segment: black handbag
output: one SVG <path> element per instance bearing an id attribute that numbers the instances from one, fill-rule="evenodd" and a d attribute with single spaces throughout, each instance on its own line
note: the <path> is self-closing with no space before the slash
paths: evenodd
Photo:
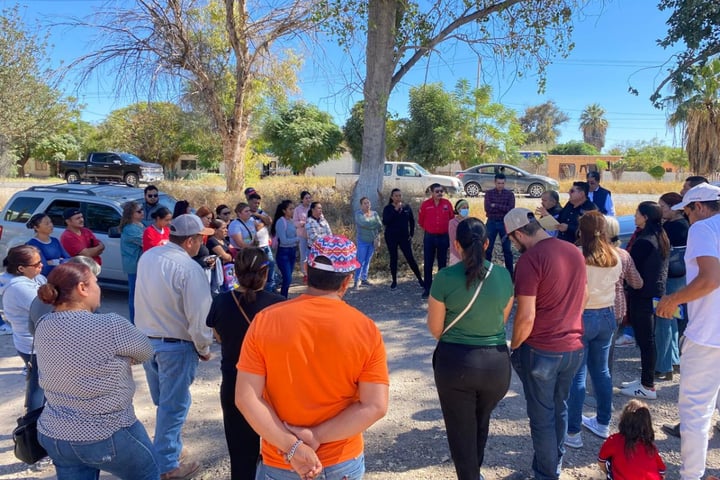
<path id="1" fill-rule="evenodd" d="M 13 430 L 14 454 L 18 459 L 27 464 L 33 464 L 47 456 L 46 450 L 42 447 L 38 441 L 37 422 L 39 417 L 42 412 L 44 407 L 39 408 L 31 411 L 17 419 L 18 426 Z"/>
<path id="2" fill-rule="evenodd" d="M 673 278 L 683 277 L 686 274 L 684 258 L 686 247 L 672 247 L 670 253 L 669 260 L 668 273 L 668 277 Z"/>

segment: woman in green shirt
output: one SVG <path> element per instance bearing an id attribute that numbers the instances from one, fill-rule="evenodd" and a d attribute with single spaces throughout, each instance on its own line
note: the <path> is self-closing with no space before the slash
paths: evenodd
<path id="1" fill-rule="evenodd" d="M 485 253 L 488 243 L 486 226 L 478 219 L 469 217 L 458 225 L 454 244 L 463 261 L 439 271 L 430 291 L 427 323 L 431 334 L 439 340 L 433 359 L 434 375 L 447 432 L 449 447 L 459 480 L 476 480 L 484 478 L 480 472 L 487 440 L 491 413 L 497 404 L 505 395 L 509 387 L 511 375 L 509 355 L 505 334 L 505 325 L 513 303 L 513 287 L 509 272 L 505 268 L 485 261 Z"/>

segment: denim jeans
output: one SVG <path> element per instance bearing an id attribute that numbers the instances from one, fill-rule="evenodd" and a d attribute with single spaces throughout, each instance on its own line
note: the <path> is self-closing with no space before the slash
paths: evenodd
<path id="1" fill-rule="evenodd" d="M 423 248 L 424 270 L 425 291 L 429 293 L 432 283 L 432 274 L 435 258 L 437 258 L 438 270 L 444 268 L 447 264 L 449 245 L 449 238 L 448 234 L 430 234 L 426 232 L 424 236 Z"/>
<path id="2" fill-rule="evenodd" d="M 39 385 L 38 368 L 36 355 L 23 353 L 18 350 L 18 354 L 22 359 L 27 367 L 28 365 L 26 380 L 25 405 L 24 404 L 27 413 L 43 406 L 45 402 L 44 391 Z"/>
<path id="3" fill-rule="evenodd" d="M 669 319 L 656 316 L 655 327 L 656 365 L 655 370 L 661 373 L 667 373 L 673 371 L 673 365 L 679 365 L 679 339 L 678 320 L 675 318 Z M 671 294 L 685 286 L 685 276 L 674 278 L 668 278 L 666 284 L 666 294 Z"/>
<path id="4" fill-rule="evenodd" d="M 322 473 L 315 478 L 315 480 L 358 480 L 362 479 L 365 471 L 364 455 L 361 455 L 353 459 L 331 466 L 324 466 Z M 288 469 L 282 469 L 265 465 L 261 462 L 258 466 L 255 480 L 299 480 L 301 477 L 293 471 Z"/>
<path id="5" fill-rule="evenodd" d="M 585 347 L 583 361 L 574 378 L 568 402 L 568 433 L 574 434 L 580 432 L 582 423 L 582 412 L 586 389 L 586 377 L 588 372 L 592 381 L 597 405 L 597 422 L 602 425 L 609 425 L 612 408 L 612 383 L 609 368 L 609 352 L 616 326 L 613 307 L 597 309 L 586 309 L 583 314 L 583 343 Z"/>
<path id="6" fill-rule="evenodd" d="M 306 266 L 309 245 L 308 244 L 308 239 L 304 237 L 299 237 L 298 247 L 300 258 L 300 270 L 305 276 L 307 271 Z"/>
<path id="7" fill-rule="evenodd" d="M 296 247 L 279 247 L 277 249 L 277 266 L 282 275 L 282 283 L 280 291 L 280 294 L 287 298 L 289 289 L 292 279 L 292 275 L 296 259 Z"/>
<path id="8" fill-rule="evenodd" d="M 199 358 L 192 342 L 167 343 L 157 339 L 149 339 L 154 349 L 153 357 L 143 364 L 150 392 L 153 402 L 157 406 L 154 445 L 161 474 L 179 467 L 179 459 L 182 449 L 181 431 L 191 404 L 190 386 L 193 382 Z"/>
<path id="9" fill-rule="evenodd" d="M 355 270 L 354 279 L 356 283 L 359 279 L 363 281 L 367 280 L 369 265 L 375 250 L 374 242 L 365 242 L 357 238 L 357 261 L 361 264 L 360 268 Z"/>
<path id="10" fill-rule="evenodd" d="M 56 471 L 58 480 L 99 480 L 100 471 L 105 471 L 122 480 L 159 480 L 160 472 L 156 462 L 151 442 L 142 424 L 137 420 L 133 425 L 119 430 L 107 439 L 89 442 L 82 442 L 58 440 L 44 435 L 38 432 L 39 443 L 44 447 L 53 461 Z"/>
<path id="11" fill-rule="evenodd" d="M 269 263 L 268 268 L 268 272 L 267 281 L 264 290 L 269 292 L 273 292 L 275 288 L 275 260 L 270 246 L 263 247 L 258 247 L 261 249 L 267 254 Z"/>
<path id="12" fill-rule="evenodd" d="M 496 236 L 500 236 L 501 243 L 506 267 L 512 277 L 513 271 L 513 263 L 514 259 L 511 247 L 511 243 L 509 238 L 502 239 L 506 236 L 505 228 L 503 220 L 487 220 L 487 235 L 489 242 L 488 248 L 486 252 L 486 257 L 488 261 L 492 261 L 493 254 Z"/>
<path id="13" fill-rule="evenodd" d="M 134 301 L 136 282 L 137 278 L 137 274 L 128 274 L 128 302 L 129 318 L 132 324 L 134 324 L 135 310 L 135 301 Z"/>
<path id="14" fill-rule="evenodd" d="M 567 352 L 553 352 L 536 349 L 525 343 L 512 353 L 511 359 L 512 365 L 522 382 L 527 408 L 534 451 L 532 466 L 536 480 L 559 480 L 565 450 L 564 443 L 568 424 L 567 401 L 572 380 L 583 360 L 584 349 Z"/>

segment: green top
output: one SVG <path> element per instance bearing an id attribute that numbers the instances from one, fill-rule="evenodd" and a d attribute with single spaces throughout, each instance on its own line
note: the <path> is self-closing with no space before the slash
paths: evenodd
<path id="1" fill-rule="evenodd" d="M 366 216 L 360 209 L 355 214 L 355 221 L 357 232 L 357 238 L 366 243 L 372 243 L 377 235 L 379 234 L 382 228 L 382 223 L 380 218 L 376 211 L 370 211 L 370 216 Z"/>
<path id="2" fill-rule="evenodd" d="M 503 311 L 513 294 L 513 287 L 510 275 L 507 269 L 498 265 L 494 265 L 492 271 L 484 283 L 473 305 L 463 317 L 448 332 L 441 336 L 440 341 L 468 345 L 485 346 L 504 345 L 506 341 Z M 430 294 L 435 299 L 445 304 L 446 312 L 443 329 L 447 327 L 466 307 L 473 297 L 479 281 L 475 281 L 468 290 L 466 286 L 465 265 L 461 262 L 439 271 L 433 280 Z M 485 261 L 485 266 L 489 267 L 489 262 Z"/>

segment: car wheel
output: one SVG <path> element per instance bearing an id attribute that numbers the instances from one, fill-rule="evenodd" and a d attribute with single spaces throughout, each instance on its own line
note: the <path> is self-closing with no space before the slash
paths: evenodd
<path id="1" fill-rule="evenodd" d="M 541 184 L 537 183 L 534 183 L 529 186 L 528 190 L 528 194 L 533 198 L 540 198 L 545 191 L 545 187 Z"/>
<path id="2" fill-rule="evenodd" d="M 482 190 L 479 184 L 474 182 L 470 182 L 464 186 L 465 193 L 469 196 L 472 197 L 477 197 L 480 193 Z"/>
<path id="3" fill-rule="evenodd" d="M 138 187 L 139 181 L 138 176 L 134 173 L 128 173 L 125 177 L 125 183 L 134 187 Z"/>
<path id="4" fill-rule="evenodd" d="M 66 173 L 66 179 L 67 183 L 76 183 L 80 182 L 80 178 L 78 173 L 73 171 Z"/>

